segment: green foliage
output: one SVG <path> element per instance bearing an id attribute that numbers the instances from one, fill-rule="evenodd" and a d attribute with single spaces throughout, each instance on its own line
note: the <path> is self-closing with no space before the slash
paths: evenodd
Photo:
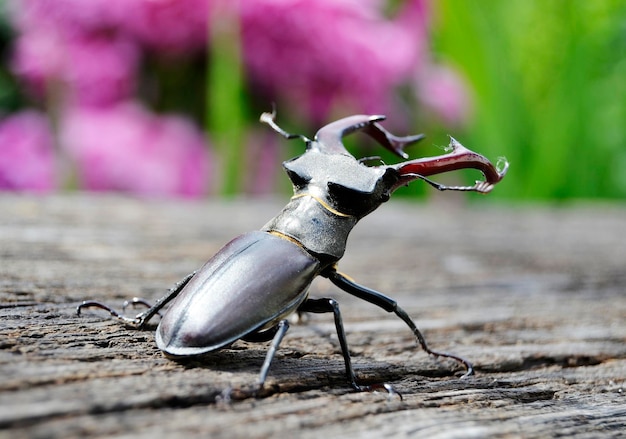
<path id="1" fill-rule="evenodd" d="M 526 199 L 620 198 L 626 195 L 626 2 L 618 0 L 588 1 L 560 0 L 443 0 L 433 3 L 438 20 L 434 28 L 436 53 L 465 74 L 473 89 L 476 111 L 467 133 L 467 144 L 489 157 L 505 155 L 511 163 L 511 169 L 505 181 L 492 195 L 499 197 Z"/>
<path id="2" fill-rule="evenodd" d="M 212 139 L 217 154 L 219 178 L 222 186 L 216 189 L 223 195 L 232 196 L 241 191 L 245 172 L 243 161 L 246 123 L 244 87 L 243 80 L 243 68 L 241 64 L 241 53 L 238 22 L 234 15 L 223 14 L 213 21 L 211 28 L 211 44 L 209 48 L 209 64 L 206 95 L 207 103 L 207 127 Z"/>

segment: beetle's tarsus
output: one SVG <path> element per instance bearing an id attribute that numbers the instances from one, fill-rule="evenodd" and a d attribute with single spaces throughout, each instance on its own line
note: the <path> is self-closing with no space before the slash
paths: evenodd
<path id="1" fill-rule="evenodd" d="M 144 313 L 139 314 L 133 318 L 127 317 L 121 314 L 114 309 L 100 302 L 94 301 L 83 301 L 77 308 L 77 315 L 81 315 L 82 309 L 87 308 L 97 308 L 102 309 L 108 312 L 114 318 L 122 322 L 127 326 L 134 328 L 139 329 L 143 326 L 145 322 Z"/>
<path id="2" fill-rule="evenodd" d="M 385 383 L 378 383 L 380 384 L 365 385 L 361 385 L 353 384 L 353 388 L 360 392 L 386 392 L 390 397 L 398 396 L 400 400 L 404 400 L 402 394 L 396 391 L 392 385 Z"/>
<path id="3" fill-rule="evenodd" d="M 123 305 L 122 306 L 122 313 L 126 314 L 126 310 L 129 306 L 136 307 L 137 305 L 141 305 L 149 309 L 153 307 L 153 305 L 146 300 L 142 298 L 137 297 L 133 297 L 132 299 L 124 301 Z M 160 316 L 161 316 L 161 314 L 157 312 L 156 314 Z"/>
<path id="4" fill-rule="evenodd" d="M 464 358 L 453 354 L 434 351 L 432 350 L 426 345 L 425 340 L 422 335 L 421 339 L 420 344 L 423 350 L 424 350 L 431 355 L 436 359 L 440 357 L 447 358 L 451 359 L 460 363 L 464 366 L 466 370 L 464 374 L 458 378 L 463 379 L 475 375 L 475 370 L 473 365 L 471 362 Z"/>
<path id="5" fill-rule="evenodd" d="M 224 389 L 217 398 L 218 403 L 230 404 L 234 401 L 239 401 L 252 398 L 264 398 L 279 392 L 278 386 L 273 386 L 259 385 L 258 383 L 253 385 L 249 385 L 242 387 L 235 387 L 229 386 Z"/>
<path id="6" fill-rule="evenodd" d="M 83 301 L 77 308 L 77 315 L 81 315 L 82 308 L 98 308 L 108 311 L 112 317 L 120 321 L 127 326 L 136 329 L 142 329 L 151 318 L 158 314 L 161 309 L 178 295 L 189 281 L 192 279 L 196 272 L 194 271 L 188 275 L 179 282 L 169 291 L 167 295 L 158 300 L 152 307 L 148 302 L 143 299 L 135 297 L 129 301 L 125 301 L 123 305 L 124 310 L 130 304 L 139 304 L 150 307 L 146 311 L 137 315 L 133 318 L 127 317 L 117 311 L 109 306 L 97 301 Z"/>
<path id="7" fill-rule="evenodd" d="M 224 388 L 216 398 L 216 402 L 220 403 L 229 404 L 232 402 L 232 394 L 233 390 L 232 386 L 227 386 L 229 387 Z"/>

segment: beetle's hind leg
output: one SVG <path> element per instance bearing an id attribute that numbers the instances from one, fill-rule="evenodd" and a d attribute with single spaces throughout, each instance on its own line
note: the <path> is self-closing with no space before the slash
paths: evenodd
<path id="1" fill-rule="evenodd" d="M 365 287 L 354 282 L 346 276 L 333 268 L 322 274 L 326 277 L 335 285 L 350 294 L 367 301 L 382 308 L 388 312 L 393 312 L 409 326 L 424 351 L 436 357 L 443 357 L 452 359 L 462 364 L 467 369 L 462 378 L 473 375 L 474 369 L 471 362 L 459 356 L 453 354 L 435 351 L 429 348 L 424 337 L 408 314 L 392 299 L 383 294 Z"/>
<path id="2" fill-rule="evenodd" d="M 324 298 L 320 299 L 308 299 L 298 308 L 298 312 L 327 313 L 332 312 L 334 316 L 335 325 L 345 365 L 346 374 L 352 388 L 358 391 L 374 391 L 383 390 L 392 395 L 397 395 L 403 398 L 399 393 L 394 390 L 392 386 L 388 384 L 362 385 L 358 384 L 357 379 L 352 364 L 347 342 L 347 340 L 338 303 L 336 300 L 329 298 Z"/>
<path id="3" fill-rule="evenodd" d="M 127 326 L 138 329 L 142 329 L 147 322 L 157 314 L 168 303 L 176 297 L 193 277 L 196 273 L 194 272 L 187 276 L 168 291 L 168 293 L 151 306 L 145 300 L 141 299 L 135 298 L 130 301 L 126 301 L 123 306 L 124 311 L 129 304 L 141 304 L 145 306 L 149 306 L 149 309 L 133 317 L 128 317 L 109 306 L 97 301 L 83 301 L 76 309 L 77 315 L 80 315 L 82 310 L 86 308 L 98 308 L 108 311 L 112 317 L 120 321 Z"/>

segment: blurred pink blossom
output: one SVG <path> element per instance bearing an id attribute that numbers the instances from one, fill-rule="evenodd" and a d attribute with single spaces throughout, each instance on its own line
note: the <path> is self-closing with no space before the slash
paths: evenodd
<path id="1" fill-rule="evenodd" d="M 119 23 L 120 29 L 134 36 L 139 41 L 148 48 L 168 54 L 186 54 L 196 52 L 205 48 L 207 44 L 209 16 L 209 0 L 126 0 L 127 8 Z"/>
<path id="2" fill-rule="evenodd" d="M 110 31 L 117 27 L 121 19 L 126 13 L 128 4 L 136 0 L 7 0 L 8 9 L 14 26 L 21 32 L 37 30 L 47 32 L 62 32 L 67 36 L 79 34 L 94 33 Z"/>
<path id="3" fill-rule="evenodd" d="M 140 58 L 138 49 L 122 35 L 112 29 L 116 21 L 115 17 L 121 14 L 122 0 L 91 0 L 87 2 L 80 0 L 12 0 L 9 4 L 14 25 L 18 32 L 13 52 L 12 65 L 13 70 L 39 99 L 51 96 L 62 97 L 64 101 L 73 101 L 94 105 L 104 105 L 128 97 L 133 92 Z"/>
<path id="4" fill-rule="evenodd" d="M 318 121 L 326 120 L 334 108 L 374 113 L 393 113 L 396 88 L 411 84 L 415 76 L 425 83 L 417 86 L 419 97 L 445 121 L 463 117 L 463 90 L 460 84 L 452 88 L 453 78 L 444 78 L 438 83 L 430 68 L 434 66 L 429 55 L 429 9 L 427 0 L 405 0 L 392 19 L 384 14 L 385 0 L 261 0 L 234 2 L 219 0 L 10 0 L 15 24 L 20 30 L 13 63 L 16 72 L 42 96 L 48 85 L 64 85 L 70 93 L 66 98 L 82 104 L 103 105 L 130 98 L 134 91 L 143 53 L 147 49 L 158 54 L 175 55 L 201 53 L 207 44 L 210 12 L 220 11 L 218 7 L 238 4 L 241 20 L 243 56 L 251 88 L 265 100 L 282 100 Z"/>
<path id="5" fill-rule="evenodd" d="M 14 24 L 19 32 L 15 45 L 12 66 L 15 73 L 24 80 L 37 97 L 44 98 L 50 91 L 61 94 L 64 100 L 86 105 L 105 105 L 129 98 L 135 90 L 143 48 L 171 54 L 183 54 L 195 52 L 205 47 L 208 35 L 208 0 L 13 0 L 10 4 Z"/>
<path id="6" fill-rule="evenodd" d="M 471 101 L 466 84 L 456 72 L 449 68 L 442 66 L 432 66 L 432 65 L 417 73 L 415 80 L 415 87 L 418 99 L 425 107 L 437 115 L 447 124 L 459 125 L 467 121 L 471 111 Z"/>
<path id="7" fill-rule="evenodd" d="M 174 196 L 197 197 L 206 194 L 209 172 L 209 158 L 204 135 L 186 119 L 175 116 L 156 116 L 136 104 L 127 103 L 103 108 L 74 108 L 65 115 L 61 128 L 61 143 L 72 160 L 76 163 L 81 188 L 99 191 L 109 190 L 124 191 L 147 196 Z"/>
<path id="8" fill-rule="evenodd" d="M 169 52 L 189 52 L 206 47 L 208 22 L 209 2 L 214 0 L 9 0 L 10 7 L 15 25 L 23 32 L 37 30 L 48 32 L 62 32 L 66 40 L 78 36 L 113 33 L 151 49 L 162 50 Z"/>
<path id="9" fill-rule="evenodd" d="M 390 1 L 377 0 L 7 0 L 16 32 L 12 61 L 12 69 L 58 118 L 62 148 L 75 161 L 79 178 L 84 188 L 98 190 L 121 190 L 150 195 L 175 195 L 196 196 L 205 193 L 208 173 L 208 153 L 203 135 L 189 120 L 173 116 L 156 116 L 137 104 L 128 104 L 136 94 L 148 59 L 163 56 L 176 67 L 172 59 L 179 56 L 193 64 L 206 53 L 211 14 L 214 23 L 221 23 L 220 7 L 231 7 L 240 14 L 242 53 L 248 89 L 266 103 L 274 100 L 316 123 L 326 122 L 333 112 L 386 113 L 402 125 L 406 123 L 396 99 L 398 89 L 411 87 L 419 102 L 448 123 L 460 123 L 469 113 L 469 100 L 462 81 L 451 71 L 434 63 L 430 55 L 428 0 L 403 0 L 399 10 L 389 17 L 384 10 Z M 249 183 L 260 190 L 272 184 L 263 174 L 270 173 L 275 152 L 265 146 L 249 150 L 261 177 Z M 181 84 L 181 96 L 187 96 L 206 85 L 192 80 Z M 36 152 L 33 167 L 49 161 L 53 177 L 52 147 L 47 153 Z M 142 88 L 154 97 L 160 92 L 149 87 Z M 5 160 L 2 164 L 3 179 L 10 164 Z M 159 85 L 159 76 L 151 84 Z M 33 136 L 44 131 L 33 130 Z"/>
<path id="10" fill-rule="evenodd" d="M 25 80 L 38 96 L 45 96 L 48 91 L 65 92 L 64 98 L 66 102 L 94 105 L 107 105 L 128 97 L 134 92 L 136 71 L 138 67 L 139 55 L 134 46 L 121 39 L 108 36 L 77 36 L 73 39 L 63 40 L 61 36 L 51 33 L 35 31 L 23 34 L 17 41 L 13 67 L 14 71 Z"/>
<path id="11" fill-rule="evenodd" d="M 423 13 L 425 15 L 424 0 L 412 0 L 407 3 L 406 16 L 394 22 L 383 15 L 381 2 L 369 0 L 258 0 L 241 3 L 244 57 L 253 81 L 271 95 L 287 95 L 292 103 L 307 106 L 306 110 L 317 119 L 324 119 L 335 104 L 346 102 L 364 112 L 380 112 L 388 109 L 393 88 L 409 78 L 419 64 L 426 46 Z"/>
<path id="12" fill-rule="evenodd" d="M 56 182 L 55 161 L 53 147 L 53 140 L 47 119 L 40 113 L 33 111 L 26 111 L 9 116 L 0 122 L 0 190 L 23 190 L 39 192 L 46 192 L 55 188 Z"/>

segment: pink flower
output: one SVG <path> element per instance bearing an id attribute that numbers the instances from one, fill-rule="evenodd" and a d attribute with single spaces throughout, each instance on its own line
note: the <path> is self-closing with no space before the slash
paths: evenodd
<path id="1" fill-rule="evenodd" d="M 81 186 L 86 189 L 99 191 L 114 190 L 149 196 L 174 196 L 197 197 L 206 193 L 209 170 L 208 152 L 203 134 L 187 120 L 177 116 L 155 116 L 136 104 L 127 103 L 103 108 L 76 108 L 67 113 L 61 127 L 61 144 L 76 164 Z"/>
<path id="2" fill-rule="evenodd" d="M 58 32 L 35 29 L 24 33 L 17 39 L 12 66 L 16 74 L 25 80 L 37 96 L 43 97 L 50 90 L 67 92 L 66 100 L 83 104 L 104 105 L 129 97 L 135 88 L 135 77 L 139 62 L 139 54 L 135 47 L 123 38 L 112 36 L 79 34 L 69 38 Z"/>
<path id="3" fill-rule="evenodd" d="M 424 20 L 408 19 L 424 13 L 422 0 L 413 0 L 408 4 L 407 17 L 402 20 L 392 21 L 383 16 L 379 1 L 349 0 L 258 0 L 241 3 L 244 53 L 246 64 L 254 83 L 271 95 L 286 96 L 292 103 L 308 105 L 307 111 L 318 119 L 324 119 L 334 105 L 348 103 L 351 107 L 367 112 L 381 112 L 389 108 L 393 89 L 409 78 L 419 63 L 425 44 Z"/>
<path id="4" fill-rule="evenodd" d="M 208 36 L 209 0 L 126 0 L 127 8 L 119 24 L 121 30 L 132 35 L 146 47 L 157 51 L 169 54 L 186 54 L 196 52 L 205 48 L 207 44 Z"/>
<path id="5" fill-rule="evenodd" d="M 441 66 L 430 66 L 416 75 L 415 84 L 418 99 L 425 107 L 429 109 L 442 119 L 445 123 L 449 124 L 458 125 L 464 123 L 469 118 L 471 107 L 471 100 L 466 86 L 462 79 L 456 72 L 449 68 Z"/>
<path id="6" fill-rule="evenodd" d="M 34 33 L 23 35 L 18 42 L 18 49 L 14 64 L 14 70 L 29 82 L 39 94 L 43 95 L 47 88 L 61 86 L 61 90 L 66 92 L 65 98 L 66 102 L 93 105 L 107 105 L 129 97 L 135 89 L 135 76 L 138 65 L 139 55 L 133 46 L 122 39 L 115 39 L 111 37 L 83 37 L 61 42 L 48 35 Z"/>
<path id="7" fill-rule="evenodd" d="M 41 192 L 46 192 L 55 188 L 56 184 L 55 160 L 53 148 L 53 139 L 48 122 L 44 116 L 34 111 L 26 111 L 8 117 L 0 122 L 0 189 L 7 190 L 23 190 Z"/>
<path id="8" fill-rule="evenodd" d="M 14 25 L 19 31 L 26 32 L 36 30 L 49 32 L 53 30 L 57 32 L 61 31 L 68 35 L 103 32 L 117 27 L 120 20 L 125 16 L 128 4 L 135 0 L 7 0 L 8 8 Z"/>
<path id="9" fill-rule="evenodd" d="M 39 31 L 61 33 L 69 40 L 77 36 L 91 35 L 116 34 L 135 39 L 153 49 L 171 51 L 189 52 L 206 46 L 209 0 L 20 0 L 8 0 L 13 23 L 22 32 Z"/>
<path id="10" fill-rule="evenodd" d="M 46 97 L 51 88 L 57 97 L 61 91 L 64 100 L 83 105 L 105 105 L 129 98 L 134 91 L 141 55 L 140 48 L 147 48 L 160 53 L 173 54 L 186 54 L 196 52 L 205 47 L 208 37 L 208 0 L 11 0 L 10 5 L 14 24 L 19 32 L 15 46 L 12 65 L 15 73 L 23 79 L 38 98 Z"/>
<path id="11" fill-rule="evenodd" d="M 99 105 L 108 105 L 130 97 L 135 88 L 135 76 L 138 69 L 139 54 L 134 46 L 122 38 L 101 37 L 87 37 L 70 40 L 66 46 L 67 58 L 60 78 L 71 85 L 71 101 L 76 104 Z"/>

